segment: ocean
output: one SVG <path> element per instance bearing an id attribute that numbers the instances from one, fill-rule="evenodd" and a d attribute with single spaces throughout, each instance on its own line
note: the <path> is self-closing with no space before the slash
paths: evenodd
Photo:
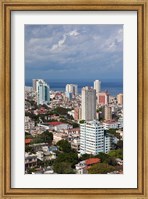
<path id="1" fill-rule="evenodd" d="M 92 81 L 82 80 L 73 80 L 75 81 L 68 80 L 70 81 L 66 80 L 53 81 L 45 80 L 50 87 L 50 90 L 59 91 L 65 91 L 65 88 L 66 84 L 77 84 L 78 86 L 78 92 L 81 93 L 82 86 L 83 87 L 88 86 L 92 86 L 93 88 L 93 79 Z M 106 80 L 102 81 L 101 82 L 101 90 L 104 91 L 108 91 L 111 96 L 115 96 L 120 93 L 123 93 L 123 82 L 119 80 L 112 81 Z M 25 84 L 27 86 L 32 86 L 32 81 L 28 80 L 30 81 L 26 81 Z"/>

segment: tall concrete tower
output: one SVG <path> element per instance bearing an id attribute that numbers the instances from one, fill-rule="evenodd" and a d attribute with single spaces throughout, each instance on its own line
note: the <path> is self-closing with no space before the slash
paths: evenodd
<path id="1" fill-rule="evenodd" d="M 90 121 L 95 119 L 96 117 L 96 90 L 92 88 L 88 87 L 83 87 L 82 90 L 82 120 Z"/>
<path id="2" fill-rule="evenodd" d="M 94 88 L 96 91 L 96 93 L 99 93 L 101 90 L 101 81 L 99 80 L 95 80 L 94 83 Z"/>

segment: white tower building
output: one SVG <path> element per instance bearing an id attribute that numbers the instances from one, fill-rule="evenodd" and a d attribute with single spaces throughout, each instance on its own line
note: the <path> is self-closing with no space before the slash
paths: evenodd
<path id="1" fill-rule="evenodd" d="M 94 88 L 87 87 L 83 87 L 82 90 L 82 120 L 90 121 L 96 119 L 96 90 L 92 89 Z"/>
<path id="2" fill-rule="evenodd" d="M 83 124 L 80 124 L 80 153 L 83 154 L 88 153 L 86 154 L 91 154 L 95 155 L 99 153 L 100 152 L 104 152 L 104 129 L 102 124 L 98 121 L 93 120 L 95 121 L 90 121 Z"/>
<path id="3" fill-rule="evenodd" d="M 72 93 L 73 95 L 77 95 L 78 93 L 78 85 L 74 84 L 67 84 L 66 87 L 66 92 L 68 93 Z"/>
<path id="4" fill-rule="evenodd" d="M 101 81 L 99 80 L 95 80 L 94 83 L 94 88 L 96 91 L 96 93 L 99 93 L 101 90 Z"/>
<path id="5" fill-rule="evenodd" d="M 36 90 L 37 98 L 37 102 L 38 106 L 40 104 L 47 104 L 50 100 L 49 91 L 49 87 L 45 81 L 41 79 L 37 79 L 39 80 L 36 80 Z"/>

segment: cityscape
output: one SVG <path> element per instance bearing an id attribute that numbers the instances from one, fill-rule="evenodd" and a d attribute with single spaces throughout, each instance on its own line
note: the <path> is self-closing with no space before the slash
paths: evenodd
<path id="1" fill-rule="evenodd" d="M 25 174 L 123 174 L 123 107 L 123 65 L 122 56 L 123 44 L 122 37 L 122 25 L 93 25 L 91 29 L 89 25 L 65 25 L 43 26 L 37 26 L 27 25 L 25 29 L 25 42 L 26 64 L 25 68 L 26 72 L 25 95 Z M 102 45 L 105 44 L 105 55 L 99 56 L 100 63 L 97 56 L 93 57 L 92 65 L 87 71 L 87 66 L 90 49 L 94 47 L 95 43 L 91 41 L 92 37 L 95 41 L 99 41 L 101 47 L 96 51 L 104 52 Z M 76 54 L 78 59 L 72 59 L 79 46 L 85 50 Z M 82 62 L 78 57 L 86 50 L 88 56 L 84 56 Z M 49 42 L 47 46 L 47 28 L 51 35 Z M 104 56 L 110 57 L 110 62 L 101 61 L 106 59 Z M 48 50 L 49 55 L 44 57 L 46 50 Z M 70 51 L 66 50 L 69 46 L 72 41 Z M 44 56 L 40 50 L 39 47 L 43 48 Z M 109 63 L 112 69 L 107 68 Z M 58 58 L 63 55 L 63 60 Z M 86 45 L 90 44 L 87 50 Z M 78 65 L 73 68 L 73 64 Z M 102 68 L 102 62 L 105 66 Z M 107 39 L 108 45 L 105 43 Z"/>
<path id="2" fill-rule="evenodd" d="M 123 94 L 119 93 L 116 97 L 110 96 L 107 91 L 101 91 L 101 81 L 97 80 L 94 81 L 94 88 L 86 86 L 82 88 L 82 94 L 78 94 L 78 85 L 74 84 L 67 84 L 65 88 L 65 92 L 62 92 L 50 90 L 49 86 L 43 79 L 33 79 L 33 87 L 25 87 L 25 169 L 26 173 L 44 173 L 75 174 L 102 173 L 114 173 L 121 174 L 123 171 Z"/>

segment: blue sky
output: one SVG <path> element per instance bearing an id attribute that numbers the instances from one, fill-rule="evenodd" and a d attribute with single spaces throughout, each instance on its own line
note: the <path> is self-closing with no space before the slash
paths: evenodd
<path id="1" fill-rule="evenodd" d="M 25 25 L 25 77 L 26 81 L 39 78 L 56 81 L 66 79 L 80 80 L 109 79 L 121 79 L 122 81 L 123 75 L 123 25 Z"/>

